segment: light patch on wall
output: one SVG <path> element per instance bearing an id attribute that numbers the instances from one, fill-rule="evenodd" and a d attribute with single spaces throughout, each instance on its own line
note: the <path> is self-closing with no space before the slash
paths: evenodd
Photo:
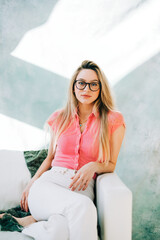
<path id="1" fill-rule="evenodd" d="M 51 15 L 46 23 L 26 33 L 16 48 L 11 54 L 16 57 L 45 69 L 61 75 L 67 78 L 70 78 L 72 74 L 83 59 L 91 59 L 101 66 L 112 85 L 113 85 L 125 75 L 159 52 L 160 48 L 160 32 L 158 28 L 159 26 L 160 15 L 159 14 L 160 4 L 159 0 L 146 1 L 128 14 L 124 15 L 117 25 L 111 23 L 105 32 L 105 23 L 113 18 L 117 17 L 118 12 L 115 3 L 110 2 L 107 6 L 105 0 L 99 2 L 90 0 L 86 1 L 78 1 L 68 0 L 70 1 L 61 0 L 56 5 L 53 10 Z M 100 23 L 99 18 L 103 19 Z M 103 29 L 103 34 L 101 33 L 101 29 Z M 129 1 L 125 3 L 129 5 Z M 108 13 L 112 12 L 112 16 Z"/>
<path id="2" fill-rule="evenodd" d="M 0 128 L 1 137 L 0 140 L 0 149 L 20 150 L 38 150 L 44 147 L 44 145 L 48 143 L 49 137 L 44 131 L 40 129 L 19 121 L 15 119 L 9 117 L 2 114 L 0 114 L 0 123 L 1 121 Z"/>

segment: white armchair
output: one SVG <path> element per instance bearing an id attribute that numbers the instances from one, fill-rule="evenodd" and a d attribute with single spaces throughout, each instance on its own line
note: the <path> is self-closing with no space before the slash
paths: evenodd
<path id="1" fill-rule="evenodd" d="M 96 184 L 96 202 L 97 206 L 99 223 L 101 234 L 101 240 L 131 240 L 132 220 L 132 193 L 124 184 L 120 179 L 116 173 L 109 173 L 98 176 Z M 0 153 L 0 210 L 6 210 L 13 207 L 19 205 L 20 200 L 22 192 L 27 183 L 30 179 L 30 174 L 24 159 L 23 152 L 17 151 L 1 150 Z M 4 232 L 0 231 L 0 239 L 7 240 L 26 240 L 33 239 L 23 234 L 16 232 Z"/>
<path id="2" fill-rule="evenodd" d="M 100 228 L 101 236 L 101 240 L 132 240 L 132 193 L 127 187 L 120 179 L 116 173 L 108 173 L 98 176 L 96 184 L 96 202 L 98 213 L 98 219 Z"/>

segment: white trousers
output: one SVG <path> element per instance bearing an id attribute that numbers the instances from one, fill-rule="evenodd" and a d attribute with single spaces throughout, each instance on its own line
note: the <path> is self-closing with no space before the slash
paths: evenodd
<path id="1" fill-rule="evenodd" d="M 94 195 L 93 192 L 94 182 L 93 178 L 85 191 L 77 191 L 79 190 L 72 191 L 68 188 L 71 182 L 71 177 L 75 175 L 75 171 L 70 169 L 58 167 L 52 167 L 52 169 L 46 172 L 37 180 L 33 184 L 30 190 L 28 198 L 28 203 L 30 211 L 34 219 L 36 219 L 38 222 L 31 224 L 21 232 L 32 237 L 36 240 L 97 240 L 97 213 L 96 208 L 92 200 Z"/>

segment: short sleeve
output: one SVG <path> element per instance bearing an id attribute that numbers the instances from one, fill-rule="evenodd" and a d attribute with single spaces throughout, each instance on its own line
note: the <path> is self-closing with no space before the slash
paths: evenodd
<path id="1" fill-rule="evenodd" d="M 60 112 L 59 111 L 55 111 L 57 112 L 52 113 L 47 120 L 48 121 L 46 121 L 49 126 L 54 130 L 56 128 L 56 124 L 54 124 L 55 119 L 56 119 Z"/>
<path id="2" fill-rule="evenodd" d="M 125 121 L 123 116 L 120 112 L 116 112 L 110 111 L 108 115 L 108 118 L 109 132 L 111 136 L 113 133 L 118 127 L 123 126 L 126 128 L 126 126 Z"/>

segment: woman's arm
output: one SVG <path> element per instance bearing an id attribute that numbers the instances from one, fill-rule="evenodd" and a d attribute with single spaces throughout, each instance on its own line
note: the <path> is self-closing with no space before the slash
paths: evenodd
<path id="1" fill-rule="evenodd" d="M 22 194 L 20 205 L 21 205 L 21 209 L 27 212 L 28 212 L 28 197 L 29 191 L 32 185 L 35 181 L 36 180 L 46 171 L 51 167 L 51 163 L 54 157 L 53 148 L 53 143 L 55 139 L 53 133 L 51 133 L 51 140 L 49 145 L 48 154 L 46 158 L 41 165 L 34 176 L 31 179 L 24 190 Z"/>
<path id="2" fill-rule="evenodd" d="M 110 143 L 111 153 L 110 162 L 109 160 L 108 166 L 106 163 L 90 162 L 82 167 L 83 168 L 79 169 L 75 176 L 73 177 L 73 181 L 71 182 L 70 187 L 73 191 L 78 187 L 78 190 L 85 190 L 88 186 L 89 183 L 93 177 L 95 172 L 98 174 L 110 172 L 114 172 L 118 156 L 122 143 L 124 136 L 125 131 L 125 127 L 124 126 L 120 126 L 120 127 L 116 129 L 114 133 L 112 134 Z"/>
<path id="3" fill-rule="evenodd" d="M 108 165 L 105 163 L 101 163 L 95 162 L 95 167 L 96 171 L 95 172 L 99 174 L 109 172 L 114 172 L 116 165 L 118 157 L 123 140 L 125 132 L 125 127 L 123 126 L 121 126 L 112 134 L 110 144 L 111 150 L 111 155 L 110 160 L 108 164 Z"/>
<path id="4" fill-rule="evenodd" d="M 54 137 L 52 132 L 51 140 L 49 145 L 48 154 L 46 158 L 42 163 L 34 176 L 33 176 L 32 180 L 36 181 L 35 180 L 37 179 L 46 171 L 51 167 L 51 163 L 54 157 L 55 152 L 54 154 L 53 151 L 53 147 Z"/>

